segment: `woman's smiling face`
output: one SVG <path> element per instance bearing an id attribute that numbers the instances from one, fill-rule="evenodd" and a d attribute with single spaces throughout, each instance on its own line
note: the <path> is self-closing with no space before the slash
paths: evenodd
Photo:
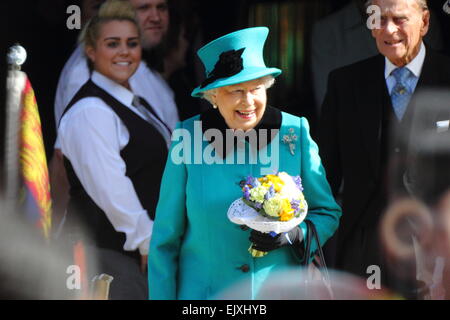
<path id="1" fill-rule="evenodd" d="M 131 22 L 125 20 L 123 21 L 113 20 L 100 25 L 99 36 L 94 47 L 86 47 L 86 53 L 92 62 L 95 70 L 123 86 L 128 87 L 128 80 L 135 72 L 138 67 L 141 60 L 141 48 L 138 27 Z"/>
<path id="2" fill-rule="evenodd" d="M 217 106 L 219 111 L 229 128 L 234 129 L 240 129 L 246 131 L 254 128 L 261 120 L 265 110 L 267 101 L 266 87 L 262 78 L 257 79 L 237 84 L 217 88 L 215 92 L 212 96 L 212 102 Z"/>

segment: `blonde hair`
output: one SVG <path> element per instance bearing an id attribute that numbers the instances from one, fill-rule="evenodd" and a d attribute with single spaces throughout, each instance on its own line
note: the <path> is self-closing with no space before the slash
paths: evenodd
<path id="1" fill-rule="evenodd" d="M 78 41 L 86 47 L 90 46 L 94 48 L 99 35 L 100 28 L 104 23 L 116 20 L 121 21 L 129 21 L 135 25 L 138 31 L 140 37 L 140 30 L 136 15 L 136 12 L 132 5 L 127 0 L 108 0 L 101 5 L 97 14 L 90 19 L 84 27 L 80 34 Z"/>
<path id="2" fill-rule="evenodd" d="M 266 90 L 273 86 L 274 82 L 275 84 L 275 79 L 272 75 L 268 75 L 261 78 L 260 78 L 263 83 L 264 87 L 265 85 Z M 212 96 L 216 94 L 217 90 L 217 88 L 213 88 L 205 91 L 202 94 L 202 98 L 203 98 L 212 104 L 214 104 L 212 100 Z"/>

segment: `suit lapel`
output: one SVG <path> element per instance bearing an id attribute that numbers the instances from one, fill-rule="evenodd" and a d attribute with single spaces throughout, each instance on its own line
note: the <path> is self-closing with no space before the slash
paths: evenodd
<path id="1" fill-rule="evenodd" d="M 417 84 L 416 89 L 415 91 L 431 86 L 438 86 L 439 84 L 439 80 L 436 74 L 439 70 L 439 66 L 435 64 L 435 59 L 433 59 L 433 51 L 428 48 L 427 47 L 427 51 L 419 80 Z"/>
<path id="2" fill-rule="evenodd" d="M 404 119 L 411 125 L 413 121 L 428 121 L 429 125 L 433 126 L 439 115 L 439 110 L 435 110 L 431 108 L 427 108 L 427 111 L 421 111 L 416 108 L 427 107 L 423 105 L 418 105 L 417 101 L 418 101 L 417 97 L 419 96 L 421 91 L 428 88 L 439 88 L 442 84 L 440 76 L 440 68 L 439 63 L 434 54 L 432 50 L 427 47 L 427 51 L 422 69 L 421 74 L 416 87 L 414 93 L 413 97 L 406 111 Z M 418 116 L 422 119 L 417 119 Z"/>
<path id="3" fill-rule="evenodd" d="M 379 177 L 380 164 L 382 117 L 382 111 L 385 104 L 391 104 L 386 86 L 386 82 L 384 76 L 384 68 L 385 62 L 383 56 L 380 55 L 373 59 L 371 63 L 366 70 L 362 70 L 363 74 L 359 77 L 354 78 L 361 83 L 355 84 L 355 89 L 359 86 L 362 90 L 355 92 L 356 98 L 356 106 L 360 121 L 359 124 L 363 133 L 363 139 L 367 154 L 375 177 Z"/>

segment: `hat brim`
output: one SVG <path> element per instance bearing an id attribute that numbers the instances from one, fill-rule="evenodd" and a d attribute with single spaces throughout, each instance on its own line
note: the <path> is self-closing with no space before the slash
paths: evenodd
<path id="1" fill-rule="evenodd" d="M 199 98 L 203 96 L 203 92 L 209 90 L 217 88 L 240 83 L 257 79 L 266 76 L 271 75 L 275 78 L 283 72 L 279 69 L 275 68 L 257 67 L 248 67 L 243 70 L 237 74 L 233 76 L 217 80 L 210 84 L 202 88 L 200 86 L 194 89 L 191 94 L 192 97 L 199 97 Z"/>

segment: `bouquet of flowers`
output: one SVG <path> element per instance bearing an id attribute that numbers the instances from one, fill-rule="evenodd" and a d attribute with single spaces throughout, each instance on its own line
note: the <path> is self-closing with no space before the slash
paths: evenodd
<path id="1" fill-rule="evenodd" d="M 307 204 L 304 197 L 300 176 L 291 176 L 284 171 L 274 175 L 268 175 L 258 178 L 250 176 L 244 181 L 242 181 L 240 187 L 242 188 L 243 196 L 232 203 L 228 211 L 228 218 L 234 223 L 247 226 L 260 232 L 269 233 L 275 236 L 277 233 L 287 232 L 296 227 L 303 221 L 306 216 L 307 210 Z M 255 250 L 250 246 L 249 251 L 253 257 L 260 257 L 268 253 Z"/>

